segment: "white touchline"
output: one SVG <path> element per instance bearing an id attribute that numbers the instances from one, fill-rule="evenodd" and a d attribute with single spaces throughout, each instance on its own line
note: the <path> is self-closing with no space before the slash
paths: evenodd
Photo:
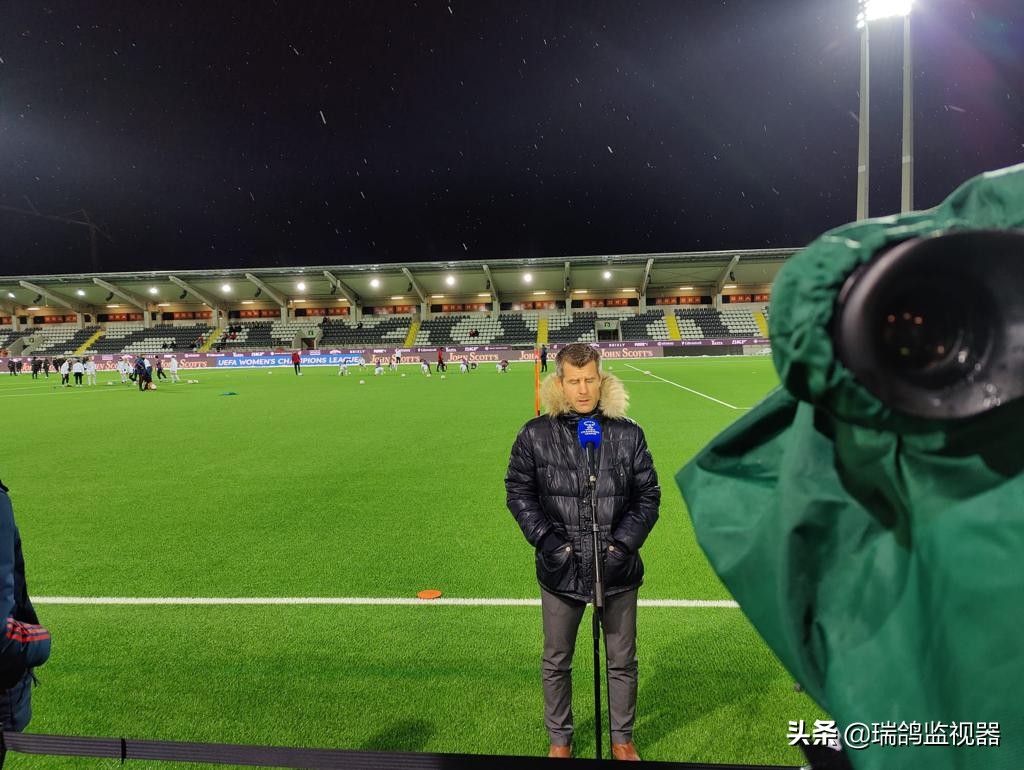
<path id="1" fill-rule="evenodd" d="M 661 377 L 650 372 L 642 370 L 627 363 L 628 367 L 637 371 L 664 382 L 715 402 L 732 409 L 737 410 L 744 410 L 744 407 L 738 407 L 705 394 Z"/>
<path id="2" fill-rule="evenodd" d="M 422 599 L 411 597 L 87 597 L 65 596 L 40 596 L 31 598 L 34 604 L 45 605 L 266 605 L 368 605 L 373 606 L 396 605 L 495 606 L 540 606 L 540 599 L 486 598 L 455 598 Z M 638 603 L 640 607 L 682 608 L 738 608 L 738 604 L 731 600 L 640 599 Z"/>

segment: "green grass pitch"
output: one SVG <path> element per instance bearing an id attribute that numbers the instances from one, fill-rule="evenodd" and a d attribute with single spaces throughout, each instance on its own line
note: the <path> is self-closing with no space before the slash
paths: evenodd
<path id="1" fill-rule="evenodd" d="M 106 383 L 117 375 L 101 372 L 97 387 L 61 389 L 56 378 L 0 377 L 7 443 L 0 476 L 9 487 L 24 544 L 32 596 L 157 597 L 411 597 L 426 587 L 457 598 L 537 598 L 532 552 L 504 505 L 503 475 L 516 431 L 533 413 L 533 368 L 517 364 L 504 376 L 486 363 L 469 374 L 423 377 L 416 366 L 380 377 L 357 370 L 341 378 L 333 367 L 307 368 L 300 379 L 290 369 L 182 372 L 199 384 L 160 384 L 154 393 Z M 546 751 L 539 673 L 540 609 L 532 606 L 107 606 L 38 604 L 41 621 L 54 632 L 54 656 L 40 671 L 30 732 L 174 740 L 430 752 L 541 754 Z M 801 754 L 786 745 L 787 721 L 825 716 L 794 684 L 736 608 L 643 608 L 639 616 L 640 684 L 636 740 L 646 760 L 801 764 Z M 777 384 L 769 357 L 605 362 L 627 384 L 633 416 L 645 429 L 663 487 L 661 518 L 644 551 L 648 574 L 640 599 L 729 599 L 696 543 L 673 474 L 707 441 Z M 594 755 L 589 619 L 581 625 L 576 676 L 577 755 Z M 11 755 L 10 768 L 112 768 L 116 762 Z"/>

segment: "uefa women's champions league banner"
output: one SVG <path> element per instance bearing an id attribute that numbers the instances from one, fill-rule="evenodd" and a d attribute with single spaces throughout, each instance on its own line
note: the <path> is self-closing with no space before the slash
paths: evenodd
<path id="1" fill-rule="evenodd" d="M 439 346 L 428 347 L 306 350 L 300 352 L 302 366 L 338 366 L 343 363 L 358 366 L 361 362 L 371 366 L 378 360 L 391 361 L 398 353 L 403 364 L 436 363 Z M 608 360 L 655 358 L 673 355 L 672 348 L 761 346 L 769 344 L 769 339 L 760 337 L 744 338 L 732 338 L 647 342 L 608 342 L 590 343 L 601 349 L 602 357 Z M 180 369 L 230 368 L 237 369 L 292 367 L 292 351 L 196 353 L 184 352 L 174 353 Z M 533 362 L 536 356 L 534 348 L 494 345 L 441 347 L 446 362 L 458 361 L 464 358 L 470 363 Z M 91 355 L 97 370 L 114 370 L 122 354 Z M 8 359 L 22 364 L 21 372 L 29 372 L 32 355 L 0 358 L 0 374 L 6 373 Z M 148 359 L 155 365 L 158 358 L 163 360 L 165 369 L 169 367 L 170 351 L 147 354 Z M 564 344 L 553 343 L 547 346 L 551 358 Z"/>
<path id="2" fill-rule="evenodd" d="M 206 366 L 211 366 L 215 368 L 246 368 L 289 367 L 293 365 L 291 353 L 283 354 L 276 353 L 272 354 L 261 354 L 206 356 L 207 360 Z M 350 353 L 310 351 L 304 351 L 300 354 L 302 366 L 322 366 L 357 365 L 361 363 L 370 363 L 371 359 L 362 353 Z"/>

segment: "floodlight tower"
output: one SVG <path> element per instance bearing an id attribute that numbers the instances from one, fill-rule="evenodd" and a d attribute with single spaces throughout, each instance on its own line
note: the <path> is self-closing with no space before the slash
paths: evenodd
<path id="1" fill-rule="evenodd" d="M 857 26 L 861 31 L 861 53 L 858 164 L 857 221 L 868 217 L 869 151 L 869 88 L 870 66 L 869 24 L 873 21 L 884 18 L 903 17 L 903 93 L 901 191 L 901 211 L 906 212 L 913 209 L 913 99 L 910 27 L 910 16 L 913 0 L 858 0 Z"/>

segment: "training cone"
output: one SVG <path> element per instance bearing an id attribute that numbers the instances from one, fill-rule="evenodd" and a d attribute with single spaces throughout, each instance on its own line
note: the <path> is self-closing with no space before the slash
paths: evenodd
<path id="1" fill-rule="evenodd" d="M 417 597 L 424 600 L 431 600 L 436 599 L 442 596 L 442 591 L 435 589 L 426 589 L 418 592 Z"/>

